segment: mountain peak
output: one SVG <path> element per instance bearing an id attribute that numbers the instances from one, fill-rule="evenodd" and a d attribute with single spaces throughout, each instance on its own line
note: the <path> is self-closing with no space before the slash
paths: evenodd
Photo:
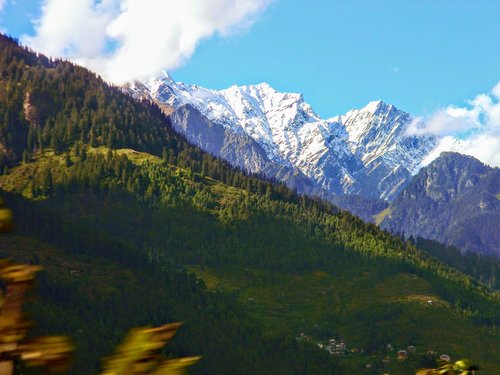
<path id="1" fill-rule="evenodd" d="M 500 255 L 498 223 L 500 219 L 500 202 L 497 196 L 500 182 L 500 169 L 490 167 L 473 157 L 453 152 L 442 152 L 440 156 L 427 166 L 422 168 L 391 205 L 389 214 L 382 223 L 382 228 L 387 229 L 395 233 L 403 233 L 407 236 L 421 237 L 439 241 L 446 245 L 459 247 L 462 251 L 472 251 Z"/>
<path id="2" fill-rule="evenodd" d="M 454 158 L 469 159 L 473 159 L 479 161 L 477 162 L 481 162 L 475 158 L 472 156 L 471 156 L 454 151 L 442 151 L 439 156 L 442 157 Z"/>
<path id="3" fill-rule="evenodd" d="M 272 87 L 269 83 L 265 82 L 260 83 L 252 85 L 236 86 L 234 87 L 239 90 L 243 90 L 249 92 L 255 92 L 274 95 L 273 94 L 277 93 L 277 90 Z"/>
<path id="4" fill-rule="evenodd" d="M 160 75 L 159 77 L 155 77 L 151 79 L 156 80 L 160 80 L 165 82 L 174 83 L 176 83 L 175 82 L 168 72 L 165 70 L 163 70 Z"/>
<path id="5" fill-rule="evenodd" d="M 372 101 L 368 103 L 365 107 L 360 110 L 360 112 L 369 112 L 373 114 L 374 114 L 384 109 L 393 107 L 392 105 L 388 105 L 384 102 L 381 100 L 375 100 L 377 101 Z"/>
<path id="6" fill-rule="evenodd" d="M 261 82 L 261 83 L 255 85 L 255 87 L 257 87 L 265 90 L 269 90 L 276 91 L 269 83 L 265 82 Z"/>
<path id="7" fill-rule="evenodd" d="M 268 83 L 267 82 L 263 82 L 258 84 L 253 85 L 249 85 L 238 87 L 237 88 L 249 90 L 254 90 L 258 91 L 262 93 L 274 95 L 277 94 L 281 96 L 292 98 L 295 98 L 295 100 L 300 101 L 304 101 L 303 94 L 299 93 L 285 92 L 281 92 L 277 90 Z"/>
<path id="8" fill-rule="evenodd" d="M 476 158 L 472 156 L 453 151 L 446 151 L 440 153 L 439 157 L 429 164 L 424 170 L 428 170 L 434 168 L 440 168 L 444 165 L 450 165 L 452 164 L 459 165 L 461 170 L 471 169 L 475 169 L 488 170 L 493 168 L 482 162 Z"/>

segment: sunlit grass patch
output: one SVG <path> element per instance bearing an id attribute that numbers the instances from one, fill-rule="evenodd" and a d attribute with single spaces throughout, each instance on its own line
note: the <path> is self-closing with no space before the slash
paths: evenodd
<path id="1" fill-rule="evenodd" d="M 430 307 L 441 307 L 450 308 L 450 304 L 442 299 L 435 295 L 412 294 L 413 295 L 409 295 L 400 297 L 392 299 L 393 302 L 417 303 L 423 306 Z"/>
<path id="2" fill-rule="evenodd" d="M 376 224 L 380 224 L 384 219 L 387 215 L 388 215 L 393 211 L 389 208 L 386 208 L 378 214 L 372 216 L 375 221 Z"/>

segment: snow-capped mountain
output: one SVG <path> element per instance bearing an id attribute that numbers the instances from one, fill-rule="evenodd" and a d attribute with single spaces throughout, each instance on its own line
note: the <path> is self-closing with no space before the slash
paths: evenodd
<path id="1" fill-rule="evenodd" d="M 132 82 L 124 88 L 133 95 L 149 98 L 166 108 L 171 115 L 173 126 L 190 140 L 208 151 L 252 172 L 259 173 L 282 180 L 299 191 L 329 197 L 340 194 L 358 194 L 376 198 L 391 199 L 400 191 L 411 175 L 416 173 L 421 161 L 436 145 L 437 139 L 425 136 L 410 136 L 405 133 L 411 121 L 410 115 L 382 102 L 371 102 L 364 108 L 326 120 L 317 115 L 301 94 L 278 92 L 266 83 L 239 87 L 235 86 L 219 91 L 175 82 L 165 72 L 161 77 L 144 82 Z"/>
<path id="2" fill-rule="evenodd" d="M 413 175 L 418 172 L 422 161 L 437 144 L 437 138 L 429 136 L 417 136 L 406 134 L 412 119 L 408 113 L 401 111 L 392 105 L 388 105 L 381 101 L 375 101 L 369 103 L 366 107 L 349 111 L 344 115 L 330 119 L 329 122 L 336 122 L 343 126 L 348 134 L 349 146 L 351 152 L 363 162 L 368 178 L 364 183 L 370 185 L 376 182 L 377 186 L 371 186 L 381 192 L 380 198 L 389 199 L 395 195 Z"/>

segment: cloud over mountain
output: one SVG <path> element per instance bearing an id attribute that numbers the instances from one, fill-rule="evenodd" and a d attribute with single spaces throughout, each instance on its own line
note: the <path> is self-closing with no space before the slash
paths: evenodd
<path id="1" fill-rule="evenodd" d="M 201 41 L 214 35 L 225 36 L 242 29 L 248 28 L 273 0 L 144 0 L 46 0 L 43 4 L 41 18 L 34 20 L 35 36 L 23 36 L 23 41 L 31 47 L 53 56 L 63 56 L 82 64 L 96 71 L 110 81 L 121 83 L 134 79 L 146 78 L 155 75 L 164 69 L 173 69 L 179 66 L 192 55 Z"/>
<path id="2" fill-rule="evenodd" d="M 424 160 L 422 164 L 426 165 L 439 156 L 442 151 L 456 151 L 473 156 L 486 163 L 493 166 L 500 166 L 500 81 L 489 93 L 477 95 L 473 100 L 469 100 L 464 107 L 450 106 L 439 110 L 427 118 L 419 118 L 415 120 L 410 128 L 408 133 L 417 135 L 430 134 L 441 136 L 441 140 L 437 147 Z"/>

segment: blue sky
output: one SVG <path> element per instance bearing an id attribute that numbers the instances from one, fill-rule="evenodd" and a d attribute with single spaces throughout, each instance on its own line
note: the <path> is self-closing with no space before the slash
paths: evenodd
<path id="1" fill-rule="evenodd" d="M 478 93 L 487 91 L 500 80 L 500 1 L 429 0 L 407 1 L 403 0 L 369 1 L 349 0 L 341 1 L 281 0 L 274 4 L 246 35 L 230 39 L 211 39 L 202 44 L 188 64 L 173 74 L 178 79 L 220 89 L 233 83 L 241 84 L 267 81 L 279 90 L 304 92 L 305 97 L 322 116 L 329 116 L 344 112 L 353 107 L 359 107 L 374 99 L 382 99 L 414 114 L 424 114 L 439 107 L 451 104 L 462 104 L 465 99 L 474 97 Z"/>
<path id="2" fill-rule="evenodd" d="M 425 115 L 450 104 L 463 105 L 464 101 L 491 89 L 500 79 L 500 1 L 492 0 L 277 0 L 260 13 L 251 27 L 224 37 L 217 35 L 201 39 L 192 55 L 185 58 L 182 66 L 172 71 L 174 79 L 218 89 L 235 84 L 250 84 L 266 81 L 280 91 L 301 92 L 319 114 L 325 117 L 343 113 L 352 108 L 364 106 L 370 100 L 382 99 L 416 115 Z M 0 23 L 2 29 L 15 36 L 36 34 L 30 21 L 41 15 L 39 0 L 6 0 Z"/>

